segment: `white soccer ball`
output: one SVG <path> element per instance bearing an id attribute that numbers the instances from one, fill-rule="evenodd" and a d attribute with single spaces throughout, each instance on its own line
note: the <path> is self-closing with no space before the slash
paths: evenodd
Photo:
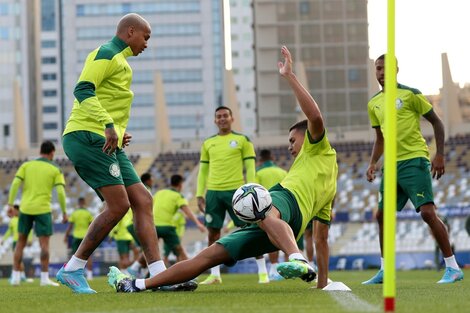
<path id="1" fill-rule="evenodd" d="M 269 191 L 261 185 L 253 183 L 248 183 L 238 188 L 234 194 L 232 200 L 232 205 L 235 215 L 241 220 L 248 223 L 255 223 L 265 218 L 266 215 L 272 207 L 272 200 Z"/>

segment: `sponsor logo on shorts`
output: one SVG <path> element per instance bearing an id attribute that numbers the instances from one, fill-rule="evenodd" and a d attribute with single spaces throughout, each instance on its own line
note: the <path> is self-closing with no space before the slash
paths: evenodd
<path id="1" fill-rule="evenodd" d="M 415 194 L 417 195 L 415 196 L 420 197 L 424 198 L 424 192 L 420 193 Z"/>
<path id="2" fill-rule="evenodd" d="M 205 219 L 207 223 L 211 223 L 213 220 L 212 216 L 210 214 L 206 214 L 205 217 Z"/>
<path id="3" fill-rule="evenodd" d="M 119 177 L 121 175 L 120 168 L 118 163 L 114 163 L 109 166 L 109 170 L 110 174 L 114 177 Z"/>

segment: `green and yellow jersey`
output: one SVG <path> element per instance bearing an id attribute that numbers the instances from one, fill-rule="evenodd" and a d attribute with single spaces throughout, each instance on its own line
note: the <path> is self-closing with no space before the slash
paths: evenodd
<path id="1" fill-rule="evenodd" d="M 163 189 L 155 193 L 153 203 L 153 208 L 154 222 L 155 226 L 174 226 L 173 218 L 176 212 L 183 206 L 188 204 L 188 202 L 181 193 L 173 189 L 169 188 L 170 189 Z"/>
<path id="2" fill-rule="evenodd" d="M 93 217 L 91 213 L 85 208 L 78 208 L 78 209 L 74 211 L 71 215 L 68 221 L 74 225 L 72 235 L 75 238 L 79 239 L 83 239 L 85 236 L 87 232 L 89 226 L 92 222 L 93 221 Z"/>
<path id="3" fill-rule="evenodd" d="M 336 183 L 338 170 L 336 152 L 330 145 L 325 129 L 325 133 L 321 139 L 315 142 L 307 130 L 301 150 L 295 159 L 287 175 L 280 184 L 285 188 L 292 192 L 298 203 L 302 216 L 302 226 L 299 233 L 298 239 L 305 229 L 307 225 L 321 209 L 330 206 L 336 192 Z"/>
<path id="4" fill-rule="evenodd" d="M 57 165 L 53 162 L 45 158 L 38 158 L 38 159 L 26 162 L 22 164 L 16 173 L 10 189 L 8 203 L 13 204 L 20 186 L 23 184 L 20 209 L 21 213 L 32 215 L 37 215 L 51 212 L 52 189 L 56 188 L 59 202 L 62 212 L 66 211 L 65 180 L 63 174 Z"/>
<path id="5" fill-rule="evenodd" d="M 246 173 L 246 182 L 254 182 L 255 178 L 255 153 L 253 145 L 247 136 L 232 131 L 229 135 L 215 135 L 205 140 L 201 148 L 200 165 L 196 196 L 203 196 L 205 189 L 218 191 L 233 190 L 244 184 L 243 168 L 245 165 Z"/>
<path id="6" fill-rule="evenodd" d="M 18 231 L 18 220 L 19 220 L 18 216 L 13 216 L 10 220 L 9 225 L 8 223 L 8 228 L 3 237 L 3 240 L 5 240 L 11 236 L 12 236 L 14 241 L 18 241 L 19 236 Z"/>
<path id="7" fill-rule="evenodd" d="M 19 238 L 18 225 L 19 217 L 17 216 L 13 216 L 10 220 L 7 230 L 4 235 L 3 238 L 4 241 L 11 236 L 13 237 L 13 242 L 17 242 Z M 33 242 L 32 241 L 33 232 L 30 232 L 28 236 L 27 241 L 29 243 Z"/>
<path id="8" fill-rule="evenodd" d="M 82 130 L 96 133 L 104 137 L 105 135 L 104 131 L 106 127 L 114 127 L 118 137 L 118 147 L 122 147 L 122 143 L 123 135 L 127 127 L 133 98 L 133 93 L 130 89 L 132 78 L 132 70 L 127 61 L 126 58 L 133 55 L 131 48 L 123 41 L 115 36 L 112 40 L 91 52 L 86 59 L 85 64 L 74 91 L 75 101 L 70 116 L 63 134 Z"/>
<path id="9" fill-rule="evenodd" d="M 399 84 L 397 86 L 397 98 L 395 104 L 397 115 L 397 161 L 401 161 L 414 158 L 421 157 L 429 158 L 429 151 L 425 140 L 422 135 L 420 125 L 420 117 L 432 110 L 432 106 L 422 94 L 419 90 Z M 368 113 L 371 125 L 374 129 L 379 126 L 385 137 L 384 121 L 385 117 L 385 92 L 380 92 L 369 100 L 368 105 Z"/>
<path id="10" fill-rule="evenodd" d="M 127 229 L 127 226 L 132 223 L 132 211 L 130 208 L 126 214 L 113 229 L 110 234 L 113 239 L 117 241 L 130 241 L 134 240 L 132 236 Z"/>
<path id="11" fill-rule="evenodd" d="M 287 171 L 277 166 L 271 161 L 266 161 L 257 168 L 256 172 L 255 181 L 263 186 L 269 190 L 269 189 L 283 180 L 287 174 Z"/>

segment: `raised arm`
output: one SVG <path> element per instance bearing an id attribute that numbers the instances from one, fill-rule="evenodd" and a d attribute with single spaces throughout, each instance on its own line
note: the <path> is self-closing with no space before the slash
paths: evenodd
<path id="1" fill-rule="evenodd" d="M 308 130 L 314 141 L 320 139 L 324 132 L 324 122 L 318 105 L 310 94 L 298 80 L 292 69 L 292 62 L 293 64 L 291 53 L 284 45 L 281 49 L 281 53 L 284 58 L 284 62 L 279 62 L 278 65 L 280 74 L 286 79 L 294 93 L 301 108 L 308 120 Z"/>

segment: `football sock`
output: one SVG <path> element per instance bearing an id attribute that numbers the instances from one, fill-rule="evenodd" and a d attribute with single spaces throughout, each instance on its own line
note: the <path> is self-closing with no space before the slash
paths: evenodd
<path id="1" fill-rule="evenodd" d="M 142 267 L 140 263 L 137 261 L 135 261 L 131 264 L 130 269 L 136 272 L 138 272 L 141 268 Z"/>
<path id="2" fill-rule="evenodd" d="M 145 279 L 136 279 L 135 282 L 136 287 L 141 290 L 146 290 L 145 283 Z"/>
<path id="3" fill-rule="evenodd" d="M 150 276 L 152 277 L 166 270 L 166 267 L 163 261 L 164 260 L 159 260 L 148 265 L 149 273 L 150 271 Z"/>
<path id="4" fill-rule="evenodd" d="M 267 273 L 266 263 L 264 258 L 260 258 L 262 259 L 256 259 L 256 261 L 258 268 L 258 274 L 263 274 Z"/>
<path id="5" fill-rule="evenodd" d="M 49 279 L 49 272 L 41 272 L 40 275 L 41 282 L 47 282 Z"/>
<path id="6" fill-rule="evenodd" d="M 220 266 L 214 266 L 216 267 L 212 267 L 211 270 L 211 275 L 215 275 L 214 276 L 220 277 Z"/>
<path id="7" fill-rule="evenodd" d="M 272 263 L 270 267 L 270 274 L 277 274 L 277 267 L 278 263 Z"/>
<path id="8" fill-rule="evenodd" d="M 12 273 L 12 281 L 16 281 L 14 282 L 20 281 L 20 271 L 17 271 L 13 270 Z"/>
<path id="9" fill-rule="evenodd" d="M 444 258 L 444 259 L 446 266 L 446 267 L 450 267 L 457 270 L 460 269 L 457 263 L 454 255 L 451 256 L 447 258 Z"/>
<path id="10" fill-rule="evenodd" d="M 385 258 L 381 257 L 381 263 L 380 270 L 383 270 L 384 268 L 384 259 Z"/>
<path id="11" fill-rule="evenodd" d="M 298 260 L 302 260 L 308 263 L 308 262 L 305 258 L 301 253 L 293 253 L 289 255 L 289 260 L 293 260 L 294 259 Z"/>
<path id="12" fill-rule="evenodd" d="M 77 258 L 74 254 L 69 261 L 66 264 L 64 268 L 65 271 L 75 271 L 80 269 L 84 269 L 87 262 L 87 260 L 84 260 Z"/>

